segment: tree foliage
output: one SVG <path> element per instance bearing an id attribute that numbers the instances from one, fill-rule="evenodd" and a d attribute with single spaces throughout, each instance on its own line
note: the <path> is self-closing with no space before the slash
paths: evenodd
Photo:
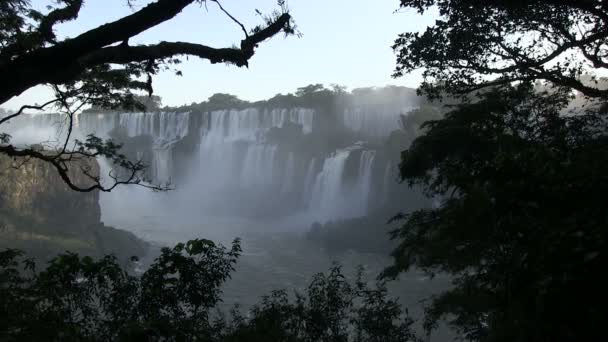
<path id="1" fill-rule="evenodd" d="M 424 187 L 427 195 L 441 202 L 439 206 L 396 216 L 404 224 L 392 234 L 399 244 L 393 252 L 394 264 L 385 270 L 383 276 L 392 278 L 413 267 L 421 268 L 430 274 L 447 273 L 453 276 L 453 288 L 433 298 L 426 311 L 426 328 L 433 329 L 441 318 L 447 318 L 465 339 L 479 341 L 574 341 L 603 339 L 607 282 L 600 275 L 606 263 L 606 225 L 608 221 L 602 199 L 607 190 L 608 132 L 605 107 L 606 91 L 593 74 L 606 66 L 606 30 L 608 8 L 604 2 L 592 0 L 558 0 L 536 1 L 402 0 L 401 5 L 423 13 L 435 5 L 442 17 L 423 33 L 405 33 L 394 42 L 398 57 L 395 77 L 424 66 L 425 81 L 419 91 L 430 96 L 458 95 L 462 103 L 453 107 L 442 119 L 424 123 L 421 127 L 424 133 L 401 156 L 400 173 L 403 182 Z M 587 99 L 572 101 L 576 94 L 583 94 Z"/>
<path id="2" fill-rule="evenodd" d="M 23 260 L 20 251 L 8 250 L 0 253 L 0 336 L 3 341 L 41 340 L 50 341 L 260 341 L 299 341 L 303 342 L 330 341 L 418 341 L 411 328 L 413 322 L 394 299 L 389 298 L 384 282 L 371 287 L 363 280 L 361 270 L 353 282 L 346 279 L 339 266 L 333 266 L 327 274 L 316 274 L 304 294 L 290 296 L 283 290 L 273 292 L 252 308 L 246 318 L 237 306 L 228 318 L 216 307 L 221 301 L 221 286 L 228 279 L 241 250 L 237 239 L 229 250 L 208 240 L 194 240 L 165 249 L 141 277 L 132 276 L 118 265 L 115 259 L 109 256 L 97 261 L 70 253 L 59 256 L 50 262 L 45 270 L 38 273 L 32 260 Z"/>
<path id="3" fill-rule="evenodd" d="M 393 253 L 396 263 L 385 271 L 385 276 L 395 277 L 399 272 L 416 266 L 430 273 L 445 272 L 453 275 L 455 288 L 435 298 L 428 311 L 428 328 L 434 326 L 439 318 L 451 313 L 453 324 L 471 340 L 494 341 L 592 340 L 603 329 L 599 322 L 602 301 L 607 299 L 603 290 L 608 284 L 597 277 L 606 263 L 606 215 L 602 199 L 607 190 L 608 140 L 605 118 L 594 114 L 571 116 L 559 115 L 565 104 L 557 95 L 537 95 L 530 87 L 509 92 L 489 93 L 478 103 L 461 107 L 447 114 L 444 119 L 425 123 L 426 134 L 415 140 L 411 148 L 402 154 L 401 177 L 411 185 L 418 184 L 424 186 L 428 194 L 441 200 L 440 208 L 419 210 L 396 219 L 405 219 L 403 226 L 392 234 L 400 243 Z"/>
<path id="4" fill-rule="evenodd" d="M 464 95 L 490 85 L 502 85 L 517 81 L 529 81 L 540 80 L 571 89 L 575 89 L 590 97 L 607 97 L 608 91 L 597 86 L 596 79 L 584 83 L 580 77 L 597 68 L 606 68 L 608 64 L 608 4 L 599 0 L 538 0 L 522 1 L 500 0 L 401 0 L 402 8 L 411 8 L 423 13 L 432 8 L 438 9 L 440 17 L 433 26 L 428 27 L 423 33 L 412 32 L 400 34 L 393 47 L 397 53 L 397 67 L 393 76 L 398 77 L 422 67 L 425 81 L 419 90 L 434 97 L 444 94 Z"/>

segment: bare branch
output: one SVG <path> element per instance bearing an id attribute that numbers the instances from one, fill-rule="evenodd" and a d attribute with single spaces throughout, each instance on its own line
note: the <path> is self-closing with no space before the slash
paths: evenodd
<path id="1" fill-rule="evenodd" d="M 38 110 L 42 110 L 46 107 L 52 104 L 59 102 L 59 99 L 56 98 L 47 102 L 42 105 L 38 106 L 39 105 L 25 105 L 20 108 L 16 113 L 9 115 L 0 119 L 0 125 L 22 114 L 24 110 L 29 109 Z"/>
<path id="2" fill-rule="evenodd" d="M 81 60 L 92 60 L 87 57 L 96 54 L 113 44 L 123 42 L 136 35 L 172 18 L 195 0 L 157 0 L 138 11 L 119 20 L 97 27 L 74 38 L 62 41 L 50 47 L 41 48 L 20 56 L 12 61 L 0 64 L 0 74 L 5 78 L 14 81 L 0 83 L 0 103 L 4 103 L 9 99 L 38 84 L 61 83 L 78 76 L 77 72 L 82 70 Z M 247 36 L 241 43 L 240 55 L 235 49 L 216 49 L 211 52 L 198 53 L 200 57 L 205 58 L 209 55 L 214 60 L 226 60 L 240 66 L 247 66 L 247 61 L 253 54 L 257 44 L 276 34 L 288 26 L 291 19 L 290 15 L 285 13 L 267 27 L 252 35 Z M 202 44 L 199 49 L 204 49 Z"/>
<path id="3" fill-rule="evenodd" d="M 240 26 L 245 35 L 245 37 L 248 37 L 248 33 L 244 25 L 234 17 L 227 11 L 225 10 L 219 1 L 220 0 L 210 0 L 216 3 L 219 7 L 221 11 L 225 13 L 228 17 L 238 25 Z"/>
<path id="4" fill-rule="evenodd" d="M 78 192 L 91 192 L 97 190 L 104 192 L 110 192 L 118 186 L 130 184 L 140 186 L 157 191 L 166 191 L 170 189 L 166 186 L 161 186 L 145 183 L 139 178 L 138 173 L 144 166 L 139 162 L 133 164 L 129 175 L 126 179 L 120 180 L 117 176 L 111 177 L 114 181 L 112 185 L 106 187 L 101 184 L 100 177 L 92 174 L 88 171 L 85 174 L 93 181 L 93 185 L 86 187 L 82 187 L 75 184 L 69 176 L 68 171 L 67 163 L 75 160 L 74 157 L 83 158 L 94 158 L 99 155 L 95 153 L 89 154 L 81 152 L 69 152 L 63 155 L 59 158 L 52 154 L 47 154 L 30 148 L 26 149 L 18 149 L 11 145 L 0 145 L 0 153 L 13 157 L 21 157 L 37 159 L 51 164 L 56 170 L 62 179 L 68 186 L 71 189 Z"/>

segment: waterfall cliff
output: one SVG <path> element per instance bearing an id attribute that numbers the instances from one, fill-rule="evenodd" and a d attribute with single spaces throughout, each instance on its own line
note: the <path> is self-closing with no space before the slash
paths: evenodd
<path id="1" fill-rule="evenodd" d="M 180 110 L 145 113 L 83 113 L 76 118 L 77 128 L 73 137 L 80 138 L 92 134 L 124 143 L 125 154 L 131 158 L 143 160 L 149 167 L 146 177 L 150 182 L 161 183 L 171 182 L 177 188 L 198 189 L 200 205 L 246 212 L 251 208 L 255 211 L 266 205 L 265 212 L 305 212 L 313 219 L 323 221 L 335 219 L 363 216 L 370 210 L 389 201 L 393 178 L 392 168 L 398 157 L 386 151 L 385 144 L 391 132 L 400 129 L 401 116 L 416 105 L 407 99 L 389 102 L 376 98 L 371 102 L 365 94 L 345 105 L 317 106 L 308 107 L 297 105 L 280 106 L 267 104 L 208 110 Z M 42 137 L 54 132 L 56 140 L 61 140 L 61 126 L 65 126 L 65 117 L 58 115 L 31 115 L 12 123 L 11 128 L 20 141 L 32 140 L 32 136 Z"/>

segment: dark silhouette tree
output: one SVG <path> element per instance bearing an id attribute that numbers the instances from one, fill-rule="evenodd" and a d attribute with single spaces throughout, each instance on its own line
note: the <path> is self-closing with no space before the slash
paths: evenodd
<path id="1" fill-rule="evenodd" d="M 411 342 L 420 341 L 413 332 L 411 319 L 394 298 L 389 297 L 384 282 L 370 287 L 362 277 L 362 271 L 358 272 L 355 281 L 348 281 L 339 266 L 333 266 L 328 273 L 315 275 L 304 293 L 290 296 L 283 290 L 273 292 L 252 308 L 247 318 L 236 307 L 229 320 L 218 308 L 224 283 L 230 276 L 241 250 L 237 239 L 229 249 L 207 240 L 194 240 L 161 250 L 160 255 L 140 277 L 132 276 L 110 256 L 97 260 L 68 253 L 54 258 L 44 270 L 38 271 L 34 262 L 23 258 L 22 253 L 14 250 L 0 251 L 0 340 L 5 341 L 43 340 L 48 341 L 198 341 L 234 342 L 238 341 L 299 342 L 334 341 Z"/>
<path id="2" fill-rule="evenodd" d="M 396 216 L 404 224 L 392 234 L 399 244 L 393 252 L 394 262 L 382 275 L 392 278 L 415 266 L 431 274 L 446 273 L 453 277 L 453 288 L 433 298 L 426 311 L 426 329 L 434 329 L 439 319 L 448 318 L 463 338 L 476 341 L 574 341 L 603 339 L 607 281 L 600 275 L 607 262 L 608 218 L 602 198 L 608 189 L 608 131 L 605 106 L 607 92 L 593 75 L 606 66 L 608 7 L 602 0 L 556 0 L 536 1 L 402 0 L 402 6 L 423 12 L 434 6 L 439 7 L 440 19 L 422 34 L 404 33 L 394 43 L 399 58 L 395 77 L 424 66 L 425 81 L 419 91 L 432 97 L 456 95 L 463 103 L 453 107 L 442 119 L 423 123 L 423 132 L 401 156 L 400 173 L 402 182 L 423 187 L 428 195 L 440 202 L 439 206 Z M 584 94 L 584 108 L 571 108 L 574 94 Z"/>
<path id="3" fill-rule="evenodd" d="M 515 81 L 546 81 L 558 86 L 574 89 L 590 97 L 608 98 L 608 90 L 597 85 L 595 77 L 585 82 L 580 78 L 587 72 L 608 67 L 608 4 L 599 0 L 539 0 L 521 1 L 499 0 L 401 0 L 401 7 L 414 9 L 423 14 L 435 5 L 441 15 L 435 24 L 421 33 L 410 32 L 401 34 L 393 46 L 397 54 L 397 67 L 393 76 L 397 77 L 422 67 L 425 80 L 420 90 L 431 96 L 446 94 L 464 95 L 487 86 L 509 84 Z"/>
<path id="4" fill-rule="evenodd" d="M 140 161 L 132 162 L 119 153 L 120 145 L 91 136 L 85 141 L 76 141 L 74 149 L 68 148 L 73 126 L 74 115 L 84 106 L 91 105 L 104 108 L 142 108 L 135 95 L 143 93 L 153 94 L 152 77 L 159 72 L 173 67 L 180 62 L 178 57 L 184 55 L 195 56 L 213 63 L 227 63 L 241 67 L 246 66 L 260 43 L 282 32 L 288 35 L 295 34 L 295 27 L 284 1 L 278 1 L 280 9 L 263 18 L 264 23 L 249 30 L 225 9 L 218 0 L 156 0 L 129 15 L 82 33 L 72 38 L 59 40 L 54 32 L 54 27 L 61 23 L 77 20 L 83 4 L 83 0 L 59 0 L 50 5 L 46 14 L 34 9 L 28 0 L 8 0 L 0 2 L 0 73 L 2 77 L 0 84 L 0 105 L 36 85 L 50 85 L 56 94 L 55 98 L 41 105 L 25 105 L 16 112 L 0 117 L 0 125 L 23 114 L 27 110 L 41 110 L 53 107 L 65 115 L 68 134 L 64 146 L 57 151 L 40 152 L 30 148 L 19 148 L 10 144 L 10 136 L 4 134 L 0 152 L 9 156 L 35 158 L 51 163 L 70 187 L 77 191 L 110 190 L 119 184 L 142 184 L 140 174 L 145 167 Z M 161 42 L 149 45 L 129 45 L 129 39 L 173 18 L 188 5 L 212 3 L 243 31 L 244 36 L 238 47 L 215 48 L 201 44 L 182 42 Z M 89 175 L 96 185 L 88 188 L 81 188 L 72 183 L 67 172 L 70 159 L 106 156 L 118 167 L 128 169 L 126 178 L 117 176 L 117 172 L 111 173 L 114 183 L 109 186 L 102 186 L 99 175 Z M 163 186 L 149 186 L 161 191 Z"/>
<path id="5" fill-rule="evenodd" d="M 394 264 L 385 270 L 384 276 L 395 277 L 402 271 L 416 266 L 430 273 L 448 273 L 454 277 L 454 288 L 435 298 L 427 311 L 427 328 L 432 328 L 440 317 L 453 317 L 453 323 L 467 339 L 486 341 L 559 341 L 592 340 L 603 334 L 601 303 L 607 299 L 603 290 L 608 284 L 598 276 L 606 263 L 607 216 L 602 199 L 608 188 L 608 140 L 606 122 L 594 114 L 562 117 L 560 113 L 566 103 L 555 96 L 540 96 L 530 88 L 488 93 L 479 102 L 450 111 L 444 119 L 423 123 L 426 133 L 414 141 L 410 149 L 402 153 L 401 178 L 410 184 L 423 186 L 429 195 L 441 200 L 440 207 L 415 211 L 395 218 L 404 220 L 403 226 L 392 234 L 399 244 L 393 252 Z"/>

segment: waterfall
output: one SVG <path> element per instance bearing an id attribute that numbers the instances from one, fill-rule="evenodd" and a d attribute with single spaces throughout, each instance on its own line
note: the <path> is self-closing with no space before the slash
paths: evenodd
<path id="1" fill-rule="evenodd" d="M 295 174 L 295 164 L 294 153 L 290 151 L 287 161 L 282 179 L 281 189 L 281 193 L 285 194 L 290 192 L 294 190 Z"/>
<path id="2" fill-rule="evenodd" d="M 159 148 L 161 149 L 154 148 L 153 152 L 152 175 L 155 183 L 166 184 L 171 183 L 172 169 L 173 164 L 172 155 L 172 149 L 168 148 Z"/>
<path id="3" fill-rule="evenodd" d="M 275 171 L 275 161 L 277 149 L 277 146 L 261 144 L 256 144 L 248 147 L 243 164 L 242 172 L 240 178 L 241 185 L 246 188 L 265 187 L 271 186 L 273 184 Z"/>
<path id="4" fill-rule="evenodd" d="M 69 119 L 67 115 L 59 114 L 38 113 L 36 114 L 23 114 L 8 121 L 0 126 L 0 133 L 7 133 L 11 136 L 10 143 L 19 147 L 24 147 L 33 144 L 40 144 L 49 149 L 59 149 L 67 135 Z M 77 131 L 72 131 L 72 138 L 77 137 Z"/>
<path id="5" fill-rule="evenodd" d="M 118 124 L 117 119 L 119 114 L 110 113 L 104 114 L 100 114 L 84 113 L 79 115 L 78 116 L 78 126 L 79 130 L 83 135 L 92 134 L 102 138 L 107 138 L 109 134 Z"/>
<path id="6" fill-rule="evenodd" d="M 373 179 L 373 166 L 376 154 L 375 150 L 362 150 L 359 145 L 356 145 L 347 149 L 339 150 L 334 154 L 325 159 L 321 172 L 316 177 L 311 196 L 309 207 L 314 217 L 319 220 L 339 219 L 363 216 L 368 213 Z M 358 172 L 355 184 L 344 184 L 344 174 L 346 162 L 353 151 L 361 150 L 361 153 L 358 163 Z M 309 167 L 309 174 L 312 172 Z"/>
<path id="7" fill-rule="evenodd" d="M 302 125 L 303 132 L 308 133 L 312 131 L 312 126 L 314 110 L 302 108 L 261 110 L 254 107 L 240 110 L 221 110 L 209 112 L 209 127 L 204 130 L 200 146 L 200 165 L 202 174 L 215 179 L 214 184 L 223 184 L 234 183 L 234 179 L 239 179 L 238 185 L 245 188 L 254 188 L 262 186 L 279 185 L 282 193 L 287 193 L 294 190 L 294 185 L 296 156 L 291 152 L 287 154 L 287 160 L 278 161 L 277 147 L 266 144 L 264 140 L 264 133 L 269 129 L 275 127 L 281 127 L 289 122 Z M 281 165 L 285 168 L 277 175 L 277 165 Z M 239 170 L 238 174 L 234 175 L 234 170 Z"/>
<path id="8" fill-rule="evenodd" d="M 295 108 L 291 109 L 273 109 L 269 111 L 265 111 L 263 115 L 263 124 L 265 128 L 274 127 L 283 127 L 285 123 L 289 122 L 301 125 L 304 133 L 307 134 L 312 132 L 314 114 L 314 110 L 302 108 Z"/>
<path id="9" fill-rule="evenodd" d="M 310 208 L 312 208 L 318 218 L 324 220 L 339 217 L 344 217 L 345 212 L 344 193 L 342 183 L 343 173 L 346 161 L 352 150 L 339 150 L 324 161 L 321 171 L 317 176 L 313 188 Z"/>
<path id="10" fill-rule="evenodd" d="M 305 178 L 304 183 L 304 187 L 302 193 L 302 202 L 309 205 L 312 194 L 315 179 L 316 171 L 316 158 L 312 158 L 309 164 Z"/>
<path id="11" fill-rule="evenodd" d="M 119 128 L 125 132 L 128 137 L 146 136 L 150 136 L 161 145 L 181 139 L 188 135 L 190 113 L 160 112 L 162 113 L 117 113 L 95 114 L 86 113 L 78 115 L 79 129 L 83 134 L 94 134 L 101 137 L 106 138 L 113 129 Z"/>
<path id="12" fill-rule="evenodd" d="M 314 110 L 301 108 L 285 109 L 260 110 L 256 108 L 249 108 L 241 110 L 227 110 L 213 111 L 208 115 L 212 116 L 209 131 L 213 131 L 229 140 L 236 140 L 255 141 L 259 140 L 259 135 L 269 129 L 275 127 L 282 127 L 288 122 L 302 125 L 303 132 L 308 133 L 312 132 Z"/>
<path id="13" fill-rule="evenodd" d="M 153 139 L 153 145 L 148 147 L 147 151 L 152 151 L 152 159 L 148 176 L 156 183 L 165 183 L 171 180 L 173 173 L 173 145 L 188 135 L 189 127 L 190 113 L 175 113 L 171 112 L 149 113 L 137 112 L 133 113 L 112 113 L 98 114 L 86 113 L 78 115 L 78 130 L 82 136 L 93 134 L 102 138 L 109 138 L 112 131 L 118 129 L 128 137 L 149 136 Z M 141 150 L 141 145 L 136 152 L 140 159 L 146 150 Z"/>
<path id="14" fill-rule="evenodd" d="M 356 189 L 356 193 L 354 197 L 360 200 L 357 209 L 359 213 L 363 214 L 367 213 L 369 206 L 369 198 L 371 197 L 372 173 L 372 168 L 376 153 L 375 151 L 368 150 L 364 150 L 361 154 L 359 165 L 358 182 Z"/>
<path id="15" fill-rule="evenodd" d="M 146 135 L 150 136 L 154 136 L 154 119 L 155 115 L 152 113 L 121 113 L 119 117 L 119 126 L 125 129 L 127 136 L 130 137 L 142 136 Z"/>
<path id="16" fill-rule="evenodd" d="M 208 134 L 215 140 L 237 141 L 238 140 L 255 141 L 257 133 L 260 129 L 258 114 L 258 110 L 254 108 L 249 108 L 244 110 L 228 110 L 214 111 L 209 114 L 211 123 Z"/>
<path id="17" fill-rule="evenodd" d="M 203 127 L 199 148 L 200 166 L 201 174 L 215 179 L 210 183 L 219 184 L 234 183 L 235 177 L 242 182 L 241 186 L 250 187 L 279 183 L 273 179 L 276 165 L 283 165 L 288 169 L 278 175 L 284 177 L 278 180 L 283 182 L 282 190 L 286 192 L 293 191 L 293 182 L 296 159 L 295 155 L 287 155 L 287 160 L 276 161 L 277 147 L 264 145 L 264 135 L 267 130 L 274 127 L 282 127 L 288 123 L 301 124 L 303 133 L 312 133 L 315 110 L 303 108 L 277 108 L 269 109 L 247 108 L 243 109 L 218 110 L 205 113 L 209 119 Z M 152 152 L 153 156 L 152 174 L 155 179 L 164 181 L 170 178 L 172 171 L 171 165 L 160 165 L 164 163 L 172 163 L 172 152 L 167 150 L 173 148 L 173 144 L 189 135 L 190 113 L 178 113 L 162 112 L 160 113 L 128 113 L 84 114 L 80 116 L 80 130 L 86 134 L 90 133 L 106 138 L 112 130 L 119 128 L 127 137 L 148 136 L 153 138 Z M 246 175 L 246 170 L 252 173 Z"/>
<path id="18" fill-rule="evenodd" d="M 393 162 L 389 161 L 385 168 L 383 178 L 383 204 L 387 204 L 390 199 L 390 192 L 391 188 L 390 187 L 391 183 L 390 182 L 392 163 Z"/>
<path id="19" fill-rule="evenodd" d="M 189 125 L 190 113 L 173 113 L 161 112 L 159 119 L 159 132 L 157 136 L 156 135 L 156 140 L 159 140 L 163 142 L 174 142 L 182 139 L 188 135 L 189 131 Z"/>
<path id="20" fill-rule="evenodd" d="M 393 131 L 400 128 L 400 115 L 411 111 L 415 107 L 381 106 L 355 106 L 346 109 L 341 113 L 342 121 L 345 127 L 354 132 L 359 133 L 365 136 L 375 138 L 386 137 Z"/>
<path id="21" fill-rule="evenodd" d="M 154 183 L 161 184 L 174 181 L 179 170 L 176 188 L 181 189 L 185 185 L 202 207 L 234 211 L 250 208 L 255 216 L 257 209 L 265 206 L 264 213 L 290 214 L 298 210 L 305 211 L 306 217 L 321 221 L 359 217 L 367 214 L 370 208 L 385 205 L 394 191 L 390 182 L 394 175 L 393 164 L 378 164 L 385 161 L 370 146 L 378 146 L 379 141 L 373 140 L 375 136 L 384 137 L 394 128 L 399 112 L 385 106 L 354 105 L 341 113 L 342 123 L 352 131 L 362 133 L 355 136 L 364 141 L 353 143 L 350 147 L 338 149 L 334 146 L 305 144 L 317 136 L 294 137 L 291 141 L 288 134 L 276 135 L 289 141 L 284 145 L 265 139 L 269 130 L 292 124 L 301 126 L 303 135 L 311 133 L 314 127 L 315 110 L 303 108 L 269 108 L 259 107 L 219 110 L 197 114 L 168 112 L 148 113 L 131 113 L 79 114 L 77 122 L 79 138 L 91 133 L 104 138 L 115 138 L 127 144 L 129 157 L 141 159 L 150 166 L 146 176 Z M 30 115 L 11 120 L 10 127 L 26 128 L 38 138 L 51 126 L 55 133 L 66 116 L 52 115 Z M 377 204 L 370 203 L 372 195 L 378 198 Z M 145 136 L 151 139 L 128 139 Z M 377 183 L 379 190 L 373 188 Z"/>

